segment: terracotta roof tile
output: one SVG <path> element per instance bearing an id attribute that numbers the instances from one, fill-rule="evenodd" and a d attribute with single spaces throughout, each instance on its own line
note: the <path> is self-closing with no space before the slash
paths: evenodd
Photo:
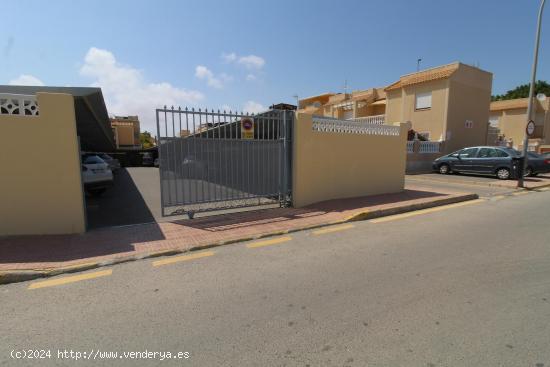
<path id="1" fill-rule="evenodd" d="M 459 67 L 459 63 L 455 63 L 453 64 L 447 65 L 430 69 L 423 71 L 410 74 L 400 77 L 400 79 L 394 83 L 391 84 L 385 88 L 385 91 L 389 91 L 399 89 L 406 86 L 422 83 L 430 81 L 449 78 Z"/>
<path id="2" fill-rule="evenodd" d="M 509 109 L 520 108 L 527 108 L 528 102 L 528 98 L 519 98 L 521 99 L 516 99 L 497 101 L 491 102 L 490 106 L 490 110 L 493 111 L 497 111 Z"/>

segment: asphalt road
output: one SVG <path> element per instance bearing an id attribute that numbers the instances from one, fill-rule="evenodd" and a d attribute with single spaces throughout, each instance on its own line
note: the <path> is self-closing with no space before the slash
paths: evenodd
<path id="1" fill-rule="evenodd" d="M 31 289 L 48 284 L 37 281 L 0 286 L 0 365 L 13 366 L 58 365 L 141 366 L 451 366 L 550 366 L 550 235 L 548 210 L 550 191 L 530 193 L 370 221 L 339 227 L 295 233 L 260 243 L 241 243 L 193 253 L 195 259 L 166 263 L 184 258 L 170 257 L 139 261 L 83 273 L 92 278 L 68 284 Z M 95 354 L 95 350 L 120 352 L 189 352 L 189 359 L 125 359 L 88 361 L 58 358 L 57 350 Z M 39 361 L 10 359 L 11 350 L 51 350 L 51 357 Z M 63 276 L 48 279 L 57 282 L 70 279 Z"/>

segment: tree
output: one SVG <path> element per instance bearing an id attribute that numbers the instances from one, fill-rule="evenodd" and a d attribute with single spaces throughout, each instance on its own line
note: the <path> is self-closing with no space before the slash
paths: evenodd
<path id="1" fill-rule="evenodd" d="M 145 149 L 150 148 L 156 145 L 155 142 L 155 140 L 148 131 L 143 131 L 145 132 L 140 133 L 140 142 L 143 148 Z"/>
<path id="2" fill-rule="evenodd" d="M 506 92 L 505 94 L 501 95 L 495 95 L 491 97 L 491 101 L 507 100 L 519 98 L 528 98 L 530 85 L 528 84 L 524 84 Z M 550 97 L 550 84 L 545 81 L 540 80 L 535 83 L 535 95 L 539 93 L 543 93 Z"/>

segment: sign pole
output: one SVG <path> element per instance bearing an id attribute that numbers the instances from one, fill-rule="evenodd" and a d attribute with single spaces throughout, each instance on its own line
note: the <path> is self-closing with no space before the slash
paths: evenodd
<path id="1" fill-rule="evenodd" d="M 527 114 L 527 118 L 528 124 L 532 119 L 533 101 L 536 78 L 536 73 L 538 58 L 539 45 L 540 41 L 541 21 L 544 7 L 545 3 L 545 0 L 542 0 L 541 3 L 538 15 L 536 36 L 535 41 L 535 46 L 532 69 L 531 76 L 531 82 L 530 86 L 528 103 Z M 528 142 L 529 136 L 526 131 L 523 143 L 523 166 L 520 171 L 518 175 L 518 180 L 517 187 L 524 188 L 524 181 L 523 174 L 527 166 L 527 162 Z"/>

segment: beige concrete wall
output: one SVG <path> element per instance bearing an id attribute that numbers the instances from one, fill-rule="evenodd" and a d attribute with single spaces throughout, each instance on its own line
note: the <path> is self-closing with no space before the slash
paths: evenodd
<path id="1" fill-rule="evenodd" d="M 525 127 L 527 123 L 527 116 L 526 108 L 515 108 L 499 111 L 491 111 L 490 116 L 500 115 L 499 122 L 499 130 L 500 134 L 504 134 L 506 139 L 512 138 L 513 146 L 518 147 L 522 144 L 525 133 Z M 550 142 L 550 113 L 547 112 L 542 104 L 538 100 L 535 104 L 535 133 L 532 138 L 536 139 L 540 139 L 543 144 Z"/>
<path id="2" fill-rule="evenodd" d="M 416 85 L 408 86 L 403 88 L 404 93 L 403 110 L 403 119 L 401 122 L 411 121 L 413 129 L 418 132 L 430 132 L 430 140 L 437 141 L 445 137 L 444 131 L 445 127 L 445 115 L 447 107 L 447 96 L 448 80 L 437 80 Z M 420 110 L 415 110 L 416 102 L 416 93 L 432 92 L 432 106 L 430 109 Z"/>
<path id="3" fill-rule="evenodd" d="M 327 200 L 399 192 L 404 189 L 404 179 L 406 160 L 406 139 L 409 126 L 401 123 L 400 136 L 394 136 L 340 133 L 312 131 L 312 115 L 297 112 L 294 124 L 293 147 L 293 206 L 302 207 L 310 204 Z"/>
<path id="4" fill-rule="evenodd" d="M 135 142 L 134 139 L 134 130 L 133 126 L 122 126 L 118 125 L 120 126 L 115 126 L 118 145 L 122 146 L 126 145 L 131 146 L 133 146 Z"/>
<path id="5" fill-rule="evenodd" d="M 386 123 L 393 123 L 404 122 L 403 117 L 402 110 L 403 104 L 402 93 L 401 88 L 397 90 L 392 90 L 387 92 L 386 97 L 387 97 L 386 104 L 385 119 Z"/>
<path id="6" fill-rule="evenodd" d="M 0 165 L 2 169 L 2 177 L 0 181 L 0 236 L 11 235 L 81 233 L 85 231 L 85 218 L 84 199 L 82 189 L 80 162 L 73 97 L 65 94 L 37 93 L 40 116 L 30 116 L 0 115 L 0 124 L 4 138 L 0 147 Z"/>
<path id="7" fill-rule="evenodd" d="M 513 146 L 517 147 L 522 144 L 525 135 L 526 117 L 526 109 L 521 108 L 519 109 L 515 109 L 507 110 L 503 111 L 501 118 L 499 120 L 499 127 L 500 133 L 505 135 L 506 142 L 511 138 Z"/>
<path id="8" fill-rule="evenodd" d="M 445 154 L 468 146 L 485 145 L 487 142 L 487 138 L 489 122 L 489 109 L 491 96 L 492 82 L 492 74 L 470 66 L 461 64 L 458 69 L 451 77 L 449 81 L 449 99 L 447 118 L 446 135 L 446 145 Z M 473 121 L 473 127 L 469 128 L 466 127 L 466 121 Z"/>

